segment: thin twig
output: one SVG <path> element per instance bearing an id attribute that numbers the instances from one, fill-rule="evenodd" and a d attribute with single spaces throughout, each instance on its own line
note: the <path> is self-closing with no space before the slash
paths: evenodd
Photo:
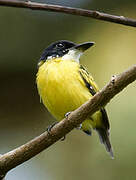
<path id="1" fill-rule="evenodd" d="M 80 124 L 86 119 L 89 114 L 89 116 L 91 115 L 99 109 L 104 106 L 117 94 L 121 91 L 128 85 L 134 81 L 136 80 L 136 65 L 134 65 L 134 66 L 119 75 L 115 76 L 111 80 L 107 85 L 90 100 L 74 111 L 67 117 L 69 118 L 64 119 L 52 128 L 50 134 L 46 132 L 45 132 L 39 136 L 27 143 L 5 154 L 0 157 L 0 176 L 4 175 L 10 170 L 28 160 L 36 155 L 53 144 L 60 139 L 74 128 L 78 126 Z"/>
<path id="2" fill-rule="evenodd" d="M 21 8 L 27 8 L 35 10 L 41 10 L 57 12 L 69 14 L 81 16 L 89 17 L 93 18 L 110 22 L 121 24 L 125 25 L 130 26 L 136 27 L 136 20 L 134 19 L 127 18 L 123 16 L 117 16 L 97 11 L 89 10 L 82 9 L 78 8 L 67 7 L 58 5 L 49 4 L 45 4 L 28 1 L 10 0 L 0 0 L 0 6 L 5 6 Z"/>

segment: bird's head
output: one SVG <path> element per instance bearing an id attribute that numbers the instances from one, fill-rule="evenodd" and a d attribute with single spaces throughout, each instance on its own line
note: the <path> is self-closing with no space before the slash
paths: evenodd
<path id="1" fill-rule="evenodd" d="M 61 56 L 62 60 L 74 60 L 78 62 L 80 57 L 83 53 L 83 52 L 89 48 L 94 45 L 94 42 L 87 42 L 80 44 L 76 44 L 70 41 L 65 40 L 61 40 L 56 42 L 51 44 L 51 45 L 46 48 L 42 54 L 38 64 L 40 66 L 42 64 L 47 60 L 55 58 L 60 58 Z"/>

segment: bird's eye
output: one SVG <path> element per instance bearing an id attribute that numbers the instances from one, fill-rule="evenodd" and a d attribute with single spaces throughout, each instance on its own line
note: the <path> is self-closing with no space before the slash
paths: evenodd
<path id="1" fill-rule="evenodd" d="M 60 43 L 55 45 L 57 46 L 55 47 L 59 48 L 63 48 L 64 46 L 64 45 Z"/>

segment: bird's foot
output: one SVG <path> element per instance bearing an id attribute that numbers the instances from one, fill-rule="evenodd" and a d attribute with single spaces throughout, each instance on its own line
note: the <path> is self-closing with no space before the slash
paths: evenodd
<path id="1" fill-rule="evenodd" d="M 116 75 L 114 75 L 111 77 L 111 81 L 113 85 L 114 84 L 116 79 Z"/>
<path id="2" fill-rule="evenodd" d="M 64 141 L 66 139 L 66 135 L 62 137 L 61 140 L 62 141 Z"/>
<path id="3" fill-rule="evenodd" d="M 54 122 L 54 123 L 48 126 L 47 129 L 48 134 L 50 134 L 51 130 L 58 122 Z"/>
<path id="4" fill-rule="evenodd" d="M 49 125 L 47 129 L 47 132 L 50 136 L 51 129 L 59 122 L 54 122 L 53 124 Z M 61 141 L 64 141 L 66 138 L 66 136 L 63 136 L 61 139 Z"/>
<path id="5" fill-rule="evenodd" d="M 69 118 L 68 117 L 71 113 L 72 112 L 68 112 L 65 114 L 65 118 Z"/>
<path id="6" fill-rule="evenodd" d="M 65 114 L 65 118 L 69 118 L 68 117 L 71 113 L 72 112 L 68 112 Z M 61 141 L 64 141 L 66 138 L 66 136 L 65 136 L 61 138 Z"/>

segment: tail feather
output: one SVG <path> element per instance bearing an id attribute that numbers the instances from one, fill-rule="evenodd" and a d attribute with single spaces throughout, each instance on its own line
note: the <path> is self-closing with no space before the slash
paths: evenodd
<path id="1" fill-rule="evenodd" d="M 112 158 L 114 158 L 113 152 L 109 137 L 109 133 L 108 130 L 107 130 L 103 128 L 96 128 L 96 130 L 99 136 L 100 140 L 101 143 L 104 144 L 105 147 L 107 152 L 109 153 Z"/>

